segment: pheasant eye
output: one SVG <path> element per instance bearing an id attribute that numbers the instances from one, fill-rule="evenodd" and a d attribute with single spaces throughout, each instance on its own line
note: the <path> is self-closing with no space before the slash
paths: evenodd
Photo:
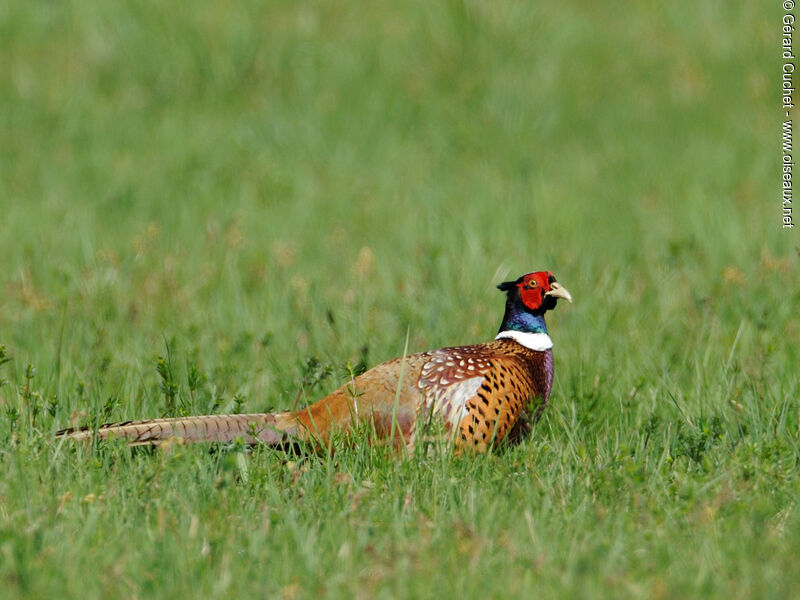
<path id="1" fill-rule="evenodd" d="M 537 286 L 537 282 L 536 280 L 532 280 L 528 283 L 528 287 L 530 288 L 534 288 Z"/>

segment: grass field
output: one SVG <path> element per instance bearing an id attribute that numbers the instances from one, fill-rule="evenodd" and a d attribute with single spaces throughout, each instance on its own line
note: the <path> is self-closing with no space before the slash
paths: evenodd
<path id="1" fill-rule="evenodd" d="M 800 598 L 800 285 L 797 231 L 779 229 L 780 3 L 463 2 L 193 2 L 13 1 L 0 4 L 0 391 L 0 598 L 474 598 Z M 333 456 L 289 456 L 264 448 L 176 446 L 150 453 L 108 443 L 92 449 L 53 441 L 60 427 L 171 414 L 271 410 L 318 398 L 347 379 L 347 368 L 365 359 L 371 365 L 409 351 L 488 340 L 499 325 L 504 300 L 493 284 L 536 269 L 551 269 L 576 299 L 548 316 L 557 364 L 552 403 L 526 443 L 481 458 L 435 454 L 402 461 L 386 449 L 341 443 Z"/>

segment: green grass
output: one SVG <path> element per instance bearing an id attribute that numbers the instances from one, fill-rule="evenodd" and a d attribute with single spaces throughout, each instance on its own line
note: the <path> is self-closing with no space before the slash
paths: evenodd
<path id="1" fill-rule="evenodd" d="M 0 592 L 2 598 L 478 597 L 607 598 L 787 598 L 799 596 L 800 511 L 798 234 L 779 228 L 779 4 L 764 2 L 736 3 L 460 2 L 54 2 L 13 0 L 0 8 L 0 341 L 11 360 L 0 366 Z M 548 318 L 556 355 L 556 378 L 550 406 L 528 442 L 486 457 L 422 456 L 403 462 L 385 449 L 340 443 L 333 457 L 288 457 L 267 449 L 176 447 L 149 453 L 111 444 L 90 448 L 53 441 L 54 431 L 69 424 L 215 411 L 264 411 L 316 399 L 345 380 L 347 364 L 379 362 L 409 351 L 487 340 L 500 322 L 503 298 L 492 286 L 504 277 L 544 268 L 552 270 L 577 300 Z"/>

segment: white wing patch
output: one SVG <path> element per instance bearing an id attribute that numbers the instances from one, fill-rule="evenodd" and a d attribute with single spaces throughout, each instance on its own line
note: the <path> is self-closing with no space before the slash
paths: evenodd
<path id="1" fill-rule="evenodd" d="M 438 350 L 430 353 L 430 357 L 422 369 L 418 385 L 424 396 L 419 409 L 421 418 L 426 422 L 432 415 L 442 418 L 448 428 L 456 431 L 462 419 L 468 413 L 467 402 L 474 397 L 485 379 L 485 374 L 491 367 L 491 363 L 477 350 L 471 347 L 457 347 Z"/>
<path id="2" fill-rule="evenodd" d="M 446 383 L 441 387 L 437 386 L 424 395 L 424 418 L 427 419 L 430 414 L 442 417 L 447 425 L 455 430 L 468 412 L 467 407 L 467 401 L 475 396 L 485 376 L 479 376 L 450 383 Z"/>

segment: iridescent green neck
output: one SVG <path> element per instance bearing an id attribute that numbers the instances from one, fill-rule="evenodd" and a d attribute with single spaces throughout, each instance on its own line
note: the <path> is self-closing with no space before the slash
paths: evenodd
<path id="1" fill-rule="evenodd" d="M 543 313 L 534 313 L 525 308 L 519 300 L 513 300 L 509 298 L 507 301 L 505 312 L 499 331 L 516 331 L 526 333 L 547 333 L 547 329 Z"/>

